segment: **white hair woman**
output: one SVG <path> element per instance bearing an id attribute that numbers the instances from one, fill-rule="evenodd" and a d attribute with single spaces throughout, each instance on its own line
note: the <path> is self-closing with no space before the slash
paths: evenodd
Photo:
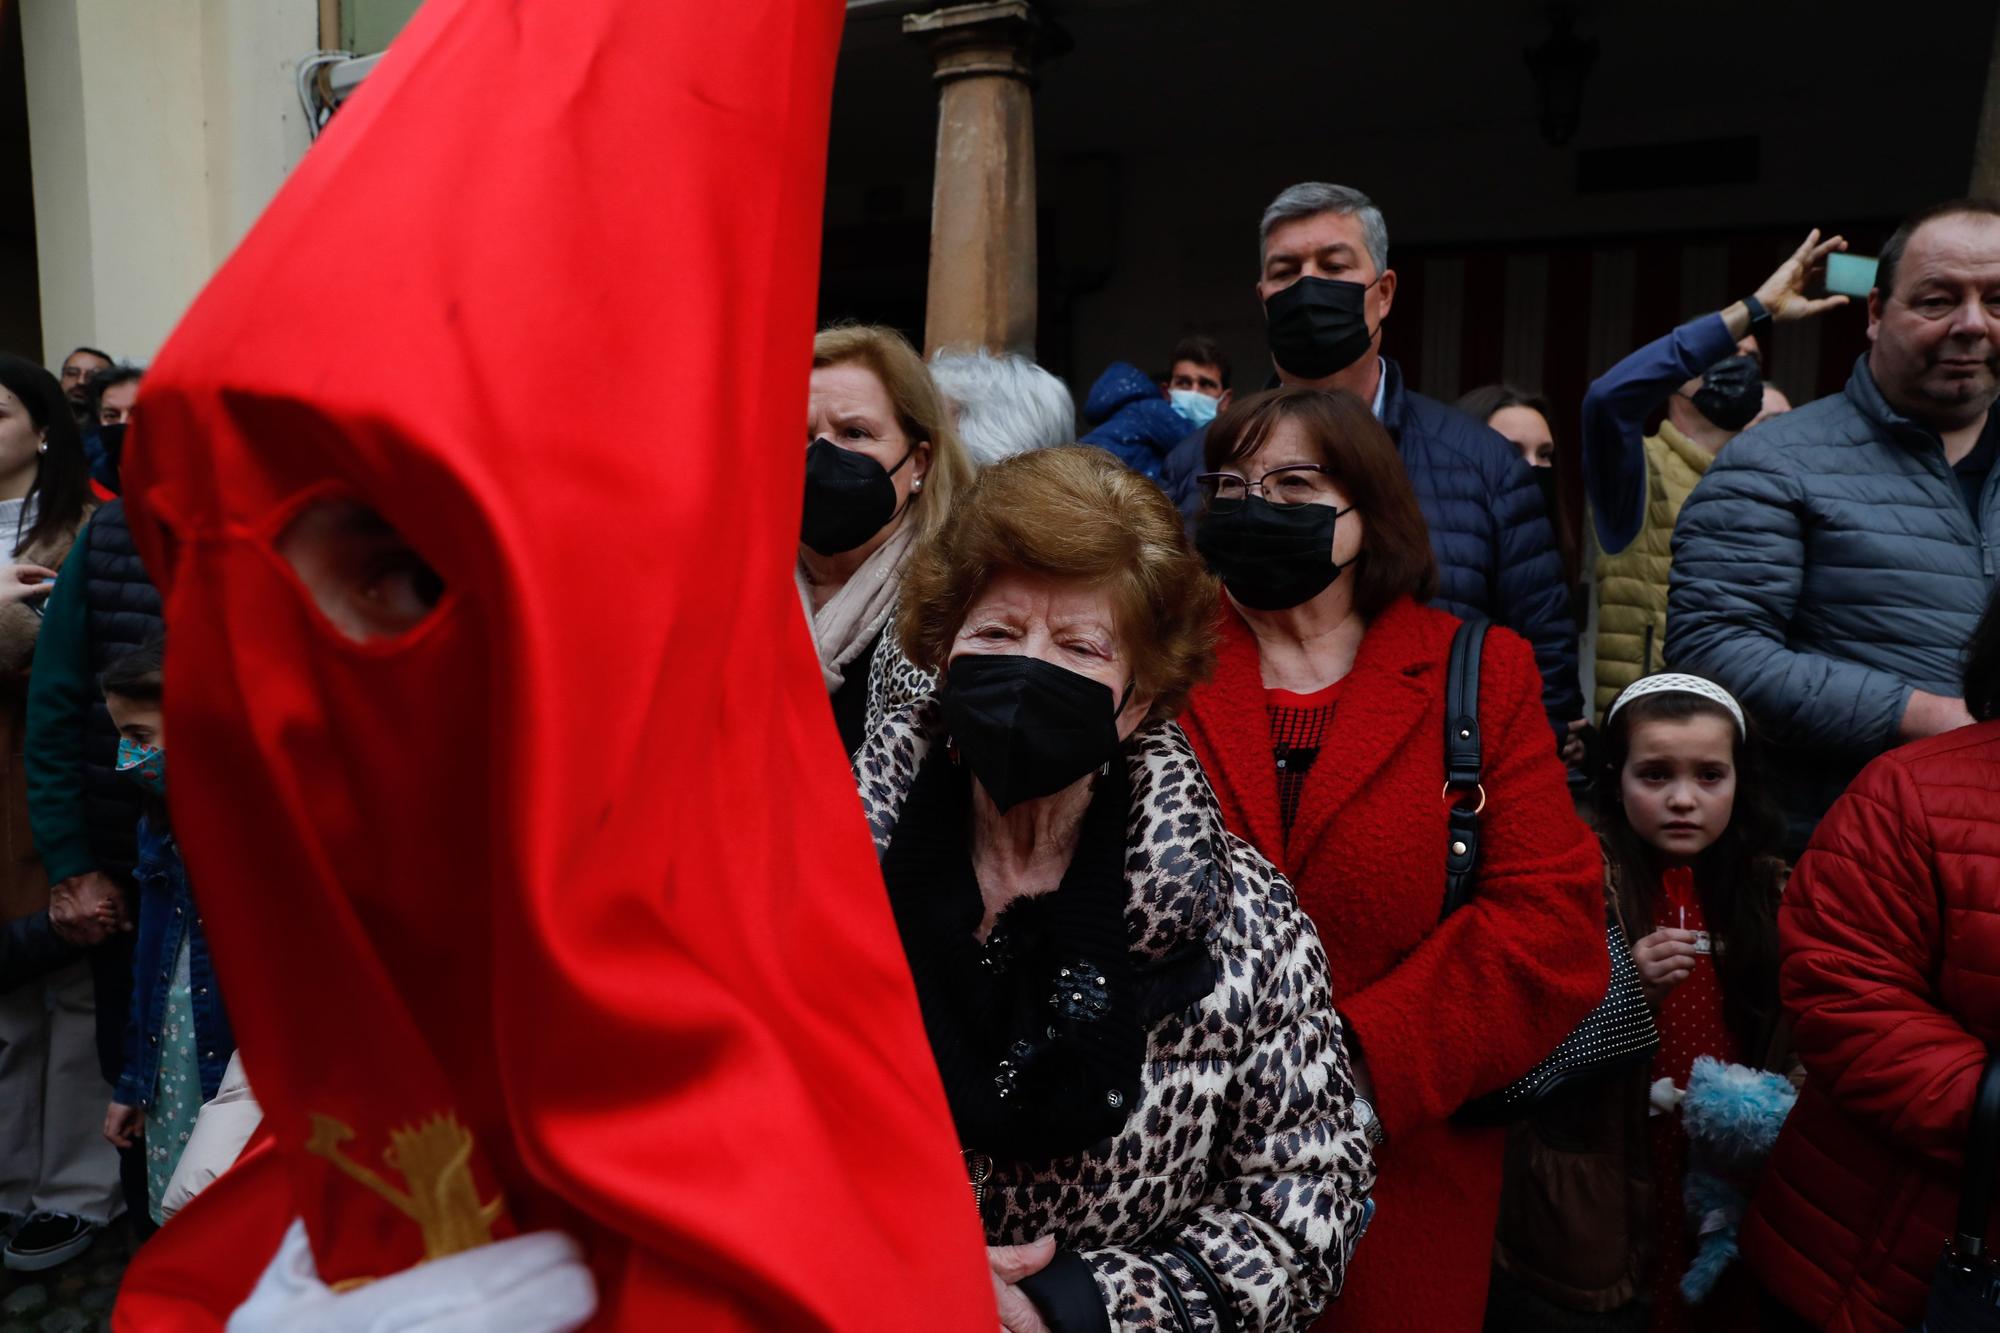
<path id="1" fill-rule="evenodd" d="M 967 353 L 939 352 L 930 361 L 931 374 L 952 408 L 958 433 L 976 465 L 985 466 L 1024 452 L 1077 442 L 1075 402 L 1063 380 L 1027 358 L 1014 354 L 995 355 L 982 349 Z"/>

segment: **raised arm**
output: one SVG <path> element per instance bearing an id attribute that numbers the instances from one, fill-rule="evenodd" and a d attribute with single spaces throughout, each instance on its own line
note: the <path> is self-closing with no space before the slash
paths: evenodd
<path id="1" fill-rule="evenodd" d="M 1581 456 L 1587 496 L 1595 512 L 1599 542 L 1606 553 L 1620 552 L 1636 538 L 1643 526 L 1648 485 L 1641 433 L 1646 419 L 1678 386 L 1729 356 L 1736 344 L 1752 331 L 1753 314 L 1748 301 L 1737 301 L 1717 312 L 1694 319 L 1626 356 L 1589 387 L 1582 408 Z M 1828 254 L 1848 248 L 1842 236 L 1822 240 L 1817 229 L 1757 288 L 1752 298 L 1775 323 L 1812 317 L 1847 304 L 1846 296 L 1814 298 L 1806 293 L 1820 278 Z"/>

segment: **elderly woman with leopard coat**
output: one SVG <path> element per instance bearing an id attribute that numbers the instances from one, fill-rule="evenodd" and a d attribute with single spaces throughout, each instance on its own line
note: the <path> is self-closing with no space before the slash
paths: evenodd
<path id="1" fill-rule="evenodd" d="M 966 1156 L 969 1202 L 983 1219 L 1003 1328 L 1021 1333 L 1124 1328 L 1302 1330 L 1337 1292 L 1364 1222 L 1372 1176 L 1320 942 L 1285 881 L 1251 846 L 1231 835 L 1173 713 L 1209 662 L 1214 588 L 1187 547 L 1176 511 L 1154 488 L 1097 450 L 1055 449 L 1010 459 L 981 474 L 955 506 L 953 524 L 913 556 L 898 629 L 907 660 L 942 677 L 937 692 L 891 718 L 860 750 L 856 770 L 936 1061 Z"/>

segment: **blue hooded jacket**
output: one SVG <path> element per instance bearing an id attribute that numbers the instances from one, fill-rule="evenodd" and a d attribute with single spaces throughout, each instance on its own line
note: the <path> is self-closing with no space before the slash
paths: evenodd
<path id="1" fill-rule="evenodd" d="M 1104 448 L 1141 475 L 1158 481 L 1165 456 L 1195 425 L 1172 404 L 1152 378 L 1128 362 L 1113 363 L 1094 384 L 1084 406 L 1084 419 L 1094 426 L 1079 442 Z"/>

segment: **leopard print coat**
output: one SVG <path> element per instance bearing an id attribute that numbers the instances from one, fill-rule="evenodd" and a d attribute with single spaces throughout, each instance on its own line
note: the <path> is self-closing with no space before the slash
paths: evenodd
<path id="1" fill-rule="evenodd" d="M 888 719 L 911 708 L 934 693 L 939 686 L 936 676 L 911 662 L 902 651 L 896 630 L 898 617 L 892 616 L 887 629 L 880 637 L 869 661 L 863 737 L 873 737 Z"/>
<path id="2" fill-rule="evenodd" d="M 984 1188 L 987 1242 L 1016 1245 L 1049 1234 L 1088 1263 L 1114 1329 L 1208 1330 L 1222 1326 L 1196 1273 L 1171 1247 L 1198 1255 L 1243 1330 L 1304 1330 L 1338 1291 L 1361 1228 L 1374 1171 L 1368 1143 L 1354 1115 L 1352 1088 L 1323 947 L 1285 879 L 1254 849 L 1225 830 L 1214 796 L 1179 726 L 1159 722 L 1135 734 L 1123 749 L 1134 796 L 1127 837 L 1127 932 L 1136 958 L 1154 963 L 1203 944 L 1216 964 L 1207 996 L 1158 1021 L 1148 1033 L 1142 1093 L 1122 1132 L 1086 1153 L 1050 1162 L 997 1162 Z M 943 727 L 941 706 L 931 697 L 884 720 L 855 758 L 860 791 L 879 855 L 886 851 L 906 795 Z"/>

